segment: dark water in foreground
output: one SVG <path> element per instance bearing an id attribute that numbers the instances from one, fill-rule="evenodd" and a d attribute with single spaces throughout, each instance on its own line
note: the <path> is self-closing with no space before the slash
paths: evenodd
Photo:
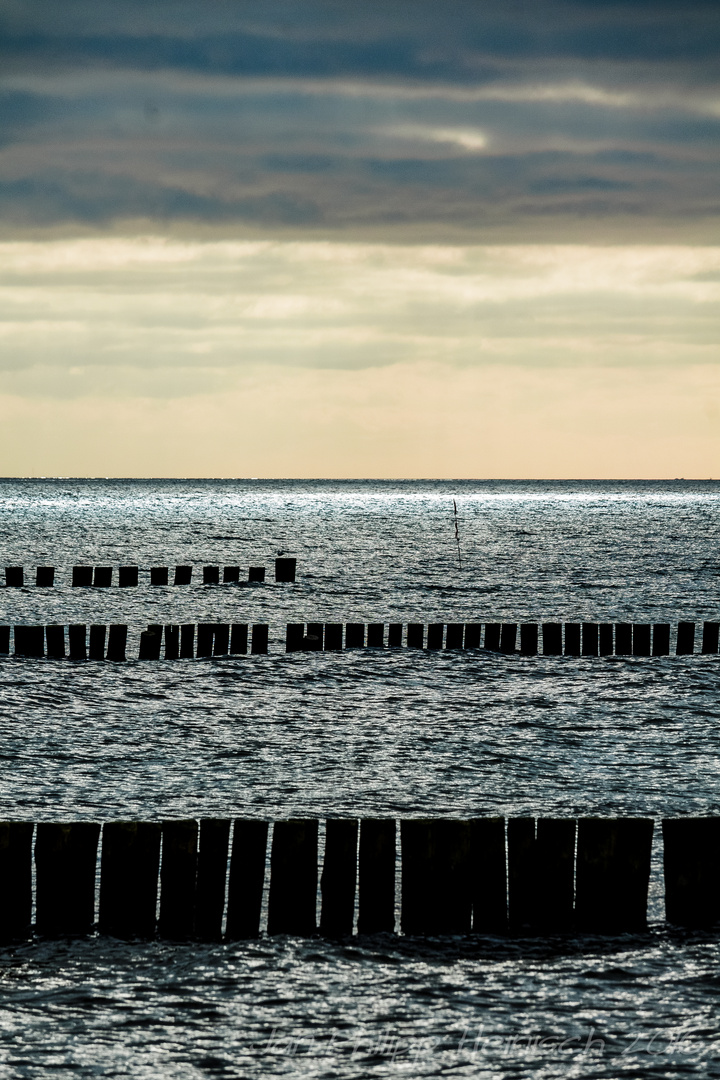
<path id="1" fill-rule="evenodd" d="M 671 814 L 720 812 L 718 697 L 720 658 L 592 659 L 364 653 L 284 655 L 282 643 L 287 620 L 484 621 L 519 619 L 669 621 L 719 619 L 720 483 L 662 483 L 10 482 L 0 483 L 1 565 L 56 565 L 64 586 L 0 591 L 1 622 L 94 622 L 269 621 L 270 656 L 127 665 L 9 660 L 0 662 L 0 793 L 3 817 L 38 820 L 243 814 L 272 818 L 303 814 Z M 613 941 L 346 942 L 263 940 L 244 946 L 123 945 L 107 940 L 34 944 L 3 953 L 0 962 L 0 1077 L 49 1075 L 187 1077 L 220 1076 L 720 1076 L 718 943 L 714 937 L 687 937 L 665 931 L 656 849 L 649 935 Z M 204 589 L 71 590 L 67 584 L 73 563 L 159 565 L 221 563 L 270 566 L 279 552 L 298 556 L 298 583 Z M 452 498 L 460 508 L 461 570 L 453 537 Z"/>

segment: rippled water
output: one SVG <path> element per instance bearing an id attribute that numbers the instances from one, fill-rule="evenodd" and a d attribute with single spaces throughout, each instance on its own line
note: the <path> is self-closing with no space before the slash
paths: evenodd
<path id="1" fill-rule="evenodd" d="M 57 565 L 58 587 L 0 591 L 2 623 L 112 622 L 269 621 L 271 655 L 123 665 L 8 659 L 0 662 L 0 791 L 5 818 L 38 819 L 312 814 L 646 814 L 719 813 L 718 657 L 590 658 L 398 653 L 284 654 L 286 621 L 696 620 L 719 619 L 720 483 L 158 482 L 0 481 L 0 564 Z M 720 1044 L 717 1040 L 718 948 L 714 937 L 676 935 L 664 929 L 656 849 L 649 935 L 620 941 L 428 943 L 397 941 L 336 944 L 267 939 L 244 946 L 127 946 L 100 939 L 70 943 L 39 942 L 1 954 L 0 1076 L 41 1076 L 63 1068 L 79 1075 L 226 1076 L 640 1076 L 720 1075 Z M 71 565 L 271 564 L 279 552 L 299 559 L 296 585 L 81 590 L 68 588 Z M 454 539 L 452 498 L 458 503 L 462 568 Z"/>

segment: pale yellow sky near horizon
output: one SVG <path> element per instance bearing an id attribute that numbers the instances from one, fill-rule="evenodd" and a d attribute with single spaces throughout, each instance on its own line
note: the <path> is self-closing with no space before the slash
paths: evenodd
<path id="1" fill-rule="evenodd" d="M 342 240 L 184 240 L 169 236 L 100 236 L 0 243 L 0 471 L 2 475 L 344 477 L 711 477 L 720 474 L 720 372 L 717 341 L 717 305 L 720 298 L 720 247 L 684 246 L 374 244 Z"/>

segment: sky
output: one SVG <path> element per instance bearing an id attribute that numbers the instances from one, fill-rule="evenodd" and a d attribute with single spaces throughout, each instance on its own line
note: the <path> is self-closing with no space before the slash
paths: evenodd
<path id="1" fill-rule="evenodd" d="M 4 0 L 0 8 L 0 476 L 720 477 L 720 6 L 716 0 L 464 0 L 264 1 L 224 0 Z"/>

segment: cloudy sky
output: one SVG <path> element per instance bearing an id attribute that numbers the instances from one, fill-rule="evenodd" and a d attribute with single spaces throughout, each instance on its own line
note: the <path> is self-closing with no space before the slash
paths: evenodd
<path id="1" fill-rule="evenodd" d="M 4 0 L 0 10 L 0 475 L 377 476 L 720 476 L 720 6 L 716 0 L 484 0 L 324 2 L 217 0 Z"/>

